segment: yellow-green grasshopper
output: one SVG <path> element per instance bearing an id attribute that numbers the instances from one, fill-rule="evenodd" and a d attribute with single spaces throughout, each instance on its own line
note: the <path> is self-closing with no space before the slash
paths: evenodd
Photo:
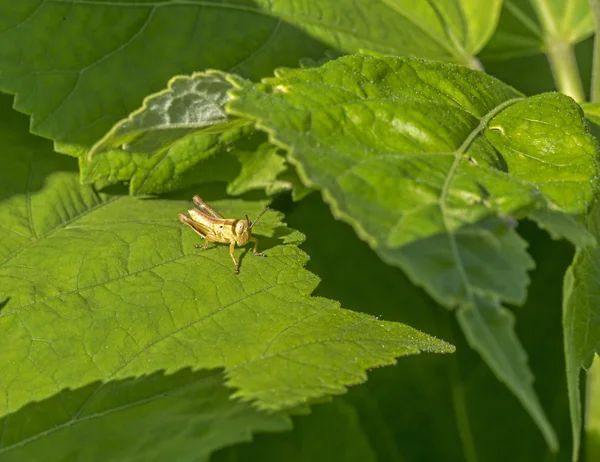
<path id="1" fill-rule="evenodd" d="M 245 219 L 226 219 L 203 201 L 198 195 L 193 197 L 193 202 L 197 208 L 188 210 L 189 217 L 181 213 L 179 215 L 179 220 L 183 223 L 191 228 L 205 240 L 205 244 L 202 248 L 207 249 L 210 242 L 230 244 L 229 248 L 231 257 L 235 266 L 235 274 L 239 274 L 239 263 L 234 256 L 235 245 L 242 246 L 246 244 L 250 241 L 255 243 L 252 251 L 253 255 L 266 257 L 266 255 L 257 251 L 258 239 L 251 236 L 251 231 L 258 219 L 270 208 L 266 207 L 252 223 L 246 214 Z M 199 249 L 200 245 L 197 244 L 194 246 Z"/>

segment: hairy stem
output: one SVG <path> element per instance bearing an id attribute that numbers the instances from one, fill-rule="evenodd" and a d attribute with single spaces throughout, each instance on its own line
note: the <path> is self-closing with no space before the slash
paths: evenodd
<path id="1" fill-rule="evenodd" d="M 549 47 L 546 53 L 548 57 L 557 89 L 561 92 L 569 96 L 579 103 L 583 102 L 585 99 L 582 82 L 580 77 L 573 46 L 563 41 L 554 41 Z"/>

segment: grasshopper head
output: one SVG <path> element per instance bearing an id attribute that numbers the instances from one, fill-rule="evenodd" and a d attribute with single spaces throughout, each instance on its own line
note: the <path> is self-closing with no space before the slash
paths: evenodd
<path id="1" fill-rule="evenodd" d="M 250 239 L 251 235 L 251 231 L 254 225 L 257 221 L 269 208 L 265 208 L 254 221 L 250 221 L 247 215 L 246 215 L 245 219 L 241 219 L 236 222 L 234 226 L 234 231 L 236 243 L 237 241 L 239 245 L 244 245 Z"/>

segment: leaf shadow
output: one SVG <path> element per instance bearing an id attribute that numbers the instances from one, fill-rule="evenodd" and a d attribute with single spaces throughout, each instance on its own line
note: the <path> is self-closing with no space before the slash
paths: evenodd
<path id="1" fill-rule="evenodd" d="M 232 199 L 241 199 L 249 201 L 269 201 L 273 199 L 266 195 L 263 190 L 256 190 L 250 191 L 241 195 L 231 196 L 227 194 L 227 183 L 223 181 L 215 181 L 211 182 L 204 182 L 187 186 L 183 188 L 179 189 L 159 195 L 151 195 L 139 196 L 139 200 L 181 200 L 188 201 L 191 205 L 193 195 L 199 195 L 208 203 L 223 200 Z"/>
<path id="2" fill-rule="evenodd" d="M 281 226 L 274 228 L 272 236 L 268 236 L 257 234 L 253 236 L 259 239 L 257 251 L 262 253 L 279 246 L 297 246 L 299 242 L 286 242 L 285 238 L 294 232 L 292 229 L 285 226 Z M 250 242 L 241 248 L 243 250 L 238 254 L 240 247 L 236 247 L 236 253 L 241 272 L 243 265 L 243 261 L 249 253 L 252 257 L 261 258 L 268 258 L 268 255 L 262 256 L 254 256 L 252 253 L 254 243 Z M 211 243 L 207 249 L 204 249 L 202 244 L 196 244 L 194 247 L 200 251 L 208 251 L 219 246 L 225 246 L 228 244 L 215 244 Z"/>
<path id="3" fill-rule="evenodd" d="M 208 458 L 213 451 L 238 442 L 251 440 L 254 432 L 278 432 L 291 429 L 290 419 L 282 413 L 263 413 L 250 404 L 230 398 L 234 390 L 225 387 L 222 369 L 201 370 L 193 371 L 187 367 L 172 374 L 159 371 L 139 377 L 105 382 L 97 381 L 76 389 L 64 389 L 45 400 L 30 403 L 0 419 L 0 459 L 5 460 L 43 460 L 47 461 L 82 460 L 125 460 L 132 457 L 142 460 L 166 460 L 171 457 L 177 460 L 185 454 L 194 453 L 200 459 Z"/>

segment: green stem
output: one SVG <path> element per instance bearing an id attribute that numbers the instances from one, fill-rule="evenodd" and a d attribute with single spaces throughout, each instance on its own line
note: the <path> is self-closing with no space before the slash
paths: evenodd
<path id="1" fill-rule="evenodd" d="M 590 94 L 592 103 L 600 102 L 600 0 L 590 0 L 591 8 L 594 14 L 595 22 L 595 28 L 596 32 L 594 40 L 593 66 L 592 71 L 592 78 Z"/>
<path id="2" fill-rule="evenodd" d="M 483 72 L 485 72 L 485 69 L 483 65 L 480 60 L 476 57 L 472 57 L 469 63 L 469 67 L 472 69 L 477 70 Z"/>
<path id="3" fill-rule="evenodd" d="M 573 46 L 563 41 L 553 41 L 546 52 L 550 63 L 555 83 L 559 91 L 573 98 L 577 102 L 581 104 L 585 99 L 582 82 L 580 77 Z"/>
<path id="4" fill-rule="evenodd" d="M 593 462 L 600 460 L 600 358 L 596 356 L 594 363 L 588 372 L 587 389 L 587 403 L 585 431 L 586 451 L 586 461 Z"/>

